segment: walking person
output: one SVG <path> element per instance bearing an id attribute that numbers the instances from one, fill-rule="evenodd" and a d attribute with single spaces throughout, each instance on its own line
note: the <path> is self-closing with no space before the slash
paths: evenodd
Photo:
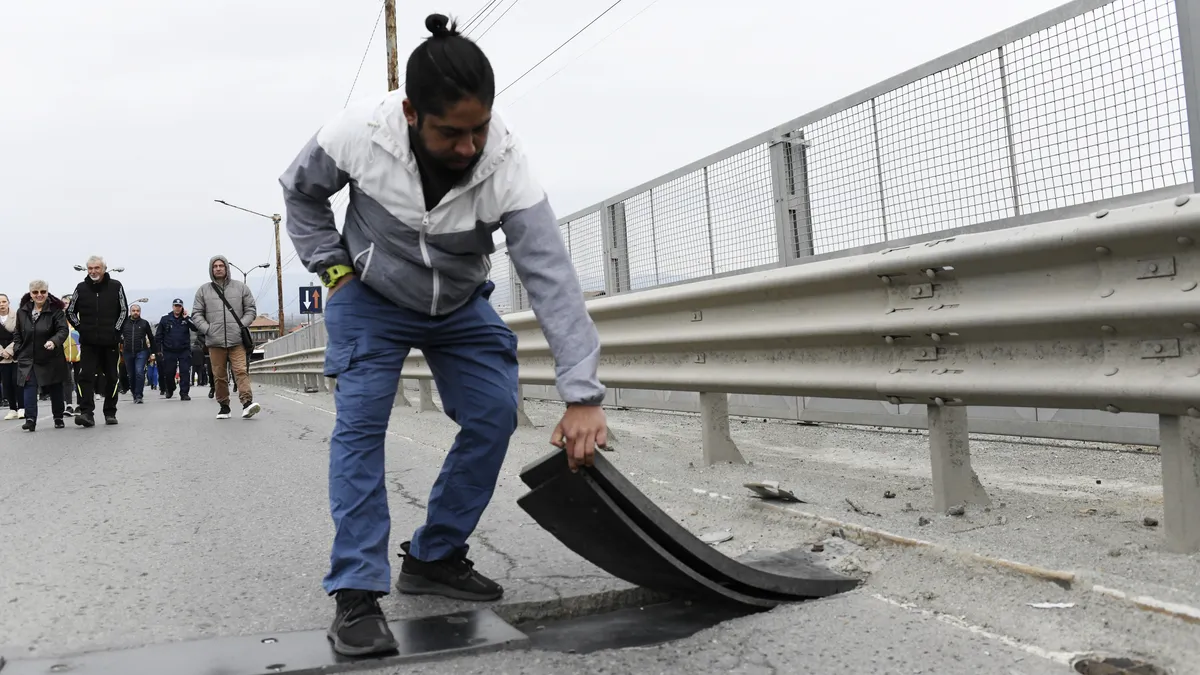
<path id="1" fill-rule="evenodd" d="M 128 381 L 127 387 L 132 393 L 135 404 L 142 404 L 145 381 L 145 370 L 150 354 L 157 352 L 154 331 L 149 322 L 141 316 L 141 306 L 133 303 L 130 307 L 130 314 L 122 329 L 122 357 Z"/>
<path id="2" fill-rule="evenodd" d="M 95 396 L 97 375 L 103 378 L 103 412 L 106 425 L 116 425 L 118 421 L 116 416 L 119 385 L 118 364 L 122 331 L 128 315 L 128 304 L 123 286 L 118 280 L 112 278 L 102 257 L 93 256 L 87 260 L 87 277 L 76 287 L 67 311 L 68 320 L 77 328 L 80 336 L 81 353 L 78 383 L 79 399 L 79 412 L 75 418 L 75 423 L 86 428 L 94 427 Z"/>
<path id="3" fill-rule="evenodd" d="M 153 353 L 148 357 L 147 372 L 147 378 L 152 390 L 158 389 L 159 380 L 158 369 L 157 355 Z"/>
<path id="4" fill-rule="evenodd" d="M 159 347 L 158 351 L 162 356 L 161 375 L 164 381 L 165 398 L 172 398 L 175 387 L 177 368 L 180 400 L 189 402 L 190 398 L 192 351 L 192 332 L 199 333 L 199 329 L 188 315 L 181 298 L 176 298 L 173 302 L 172 311 L 161 318 L 156 329 L 156 336 Z"/>
<path id="5" fill-rule="evenodd" d="M 220 407 L 216 419 L 227 419 L 231 416 L 228 368 L 232 368 L 244 420 L 248 419 L 261 411 L 261 405 L 255 402 L 248 372 L 248 366 L 253 347 L 252 340 L 247 343 L 248 327 L 257 315 L 256 303 L 252 293 L 245 283 L 230 278 L 227 258 L 218 254 L 210 260 L 209 268 L 210 282 L 201 286 L 196 292 L 192 314 L 192 322 L 204 337 L 211 358 L 216 402 Z"/>
<path id="6" fill-rule="evenodd" d="M 64 403 L 62 387 L 67 377 L 68 367 L 63 346 L 69 335 L 64 303 L 49 293 L 46 281 L 36 280 L 30 283 L 29 292 L 22 299 L 14 338 L 18 369 L 18 379 L 22 384 L 25 401 L 25 422 L 22 428 L 31 433 L 37 429 L 39 394 L 44 391 L 48 394 L 55 428 L 64 428 Z"/>
<path id="7" fill-rule="evenodd" d="M 447 414 L 461 427 L 429 496 L 424 524 L 401 546 L 403 560 L 396 588 L 402 592 L 482 601 L 500 598 L 503 588 L 473 568 L 467 542 L 491 498 L 516 423 L 519 397 L 516 337 L 487 301 L 495 285 L 488 279 L 494 231 L 503 229 L 513 264 L 527 290 L 556 364 L 557 387 L 567 409 L 552 433 L 552 443 L 568 447 L 571 467 L 590 463 L 596 445 L 606 443 L 605 389 L 596 377 L 600 345 L 565 243 L 544 191 L 533 176 L 522 147 L 492 108 L 496 81 L 485 53 L 439 14 L 425 19 L 432 36 L 414 49 L 406 63 L 406 90 L 344 109 L 312 137 L 280 179 L 285 198 L 288 231 L 301 262 L 331 290 L 325 308 L 328 337 L 323 374 L 335 378 L 336 421 L 330 444 L 329 494 L 335 531 L 324 591 L 336 597 L 336 611 L 328 635 L 338 653 L 356 656 L 394 649 L 397 644 L 377 600 L 390 591 L 389 539 L 391 526 L 384 477 L 386 432 L 405 357 L 411 349 L 420 349 L 431 368 Z M 349 184 L 350 206 L 341 234 L 337 229 L 329 198 Z"/>
<path id="8" fill-rule="evenodd" d="M 16 351 L 13 343 L 17 320 L 16 308 L 12 307 L 8 296 L 0 293 L 0 389 L 8 402 L 9 411 L 5 415 L 4 420 L 9 421 L 23 418 L 23 393 L 17 379 Z"/>
<path id="9" fill-rule="evenodd" d="M 64 356 L 68 364 L 67 377 L 63 384 L 63 388 L 65 408 L 65 414 L 69 416 L 75 415 L 74 397 L 77 393 L 76 386 L 78 379 L 78 363 L 80 359 L 80 351 L 78 341 L 79 337 L 76 328 L 68 321 L 68 337 L 64 345 Z M 70 306 L 71 295 L 64 295 L 61 299 L 65 306 Z"/>
<path id="10" fill-rule="evenodd" d="M 192 370 L 195 376 L 194 385 L 202 387 L 208 386 L 208 377 L 206 365 L 206 349 L 202 335 L 196 334 L 191 347 L 191 358 Z"/>

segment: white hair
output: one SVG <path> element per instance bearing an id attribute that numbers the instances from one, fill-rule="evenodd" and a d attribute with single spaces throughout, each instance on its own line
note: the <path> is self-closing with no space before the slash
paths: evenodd
<path id="1" fill-rule="evenodd" d="M 86 264 L 90 266 L 94 264 L 98 264 L 105 268 L 107 267 L 103 257 L 98 255 L 94 255 L 89 257 Z"/>
<path id="2" fill-rule="evenodd" d="M 46 281 L 39 279 L 35 279 L 29 283 L 29 291 L 42 290 L 48 290 L 48 285 Z"/>

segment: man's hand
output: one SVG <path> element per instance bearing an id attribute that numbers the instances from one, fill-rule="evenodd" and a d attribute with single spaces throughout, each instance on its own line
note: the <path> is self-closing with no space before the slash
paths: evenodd
<path id="1" fill-rule="evenodd" d="M 326 301 L 332 298 L 335 292 L 336 292 L 356 276 L 353 272 L 338 279 L 334 286 L 329 289 L 327 294 Z"/>
<path id="2" fill-rule="evenodd" d="M 48 350 L 53 350 L 55 347 L 55 343 L 54 345 L 53 341 L 48 340 L 44 345 L 45 349 Z"/>
<path id="3" fill-rule="evenodd" d="M 569 406 L 551 435 L 551 444 L 566 450 L 570 469 L 577 473 L 579 466 L 592 466 L 596 446 L 604 447 L 607 443 L 607 429 L 606 416 L 602 407 L 598 405 L 590 405 L 575 404 Z"/>

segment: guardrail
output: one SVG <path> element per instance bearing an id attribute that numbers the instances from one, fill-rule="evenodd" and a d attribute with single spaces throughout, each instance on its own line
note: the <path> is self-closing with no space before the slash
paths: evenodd
<path id="1" fill-rule="evenodd" d="M 970 465 L 966 406 L 1036 406 L 1159 414 L 1167 538 L 1175 549 L 1200 551 L 1200 323 L 1200 197 L 1188 196 L 1034 226 L 944 238 L 873 253 L 588 301 L 588 307 L 602 340 L 601 378 L 608 387 L 700 392 L 704 429 L 703 454 L 706 462 L 744 461 L 728 433 L 728 393 L 810 395 L 927 405 L 936 509 L 959 503 L 987 504 L 990 500 Z M 551 352 L 532 311 L 503 316 L 518 337 L 521 384 L 554 384 Z M 308 350 L 255 363 L 255 376 L 307 378 L 319 387 L 321 350 Z M 432 375 L 421 353 L 413 350 L 405 364 L 405 377 L 422 380 L 423 399 Z"/>

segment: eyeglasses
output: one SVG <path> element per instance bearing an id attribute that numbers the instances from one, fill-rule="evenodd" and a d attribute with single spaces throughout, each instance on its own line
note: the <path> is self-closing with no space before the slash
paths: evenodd
<path id="1" fill-rule="evenodd" d="M 44 295 L 48 293 L 48 291 L 46 290 L 33 290 L 35 291 L 30 291 L 31 295 Z"/>

